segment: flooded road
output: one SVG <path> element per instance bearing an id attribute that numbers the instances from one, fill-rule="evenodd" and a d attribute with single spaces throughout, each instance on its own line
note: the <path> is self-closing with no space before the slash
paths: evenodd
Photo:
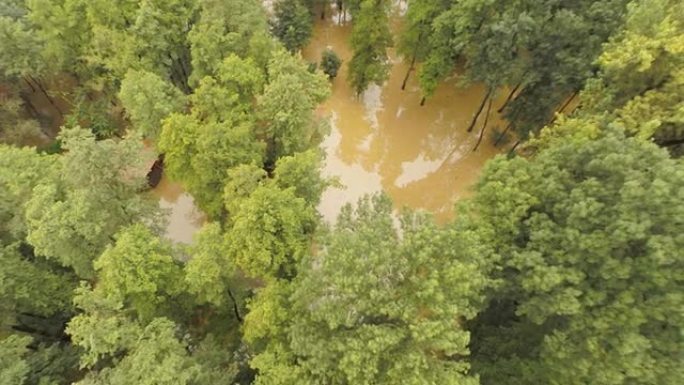
<path id="1" fill-rule="evenodd" d="M 496 110 L 504 101 L 507 95 L 503 91 L 494 99 L 486 131 L 478 150 L 473 152 L 484 118 L 484 111 L 472 132 L 468 133 L 466 129 L 484 97 L 485 89 L 480 84 L 464 88 L 458 87 L 456 78 L 442 84 L 424 106 L 420 106 L 421 95 L 414 71 L 403 92 L 400 87 L 408 67 L 393 51 L 391 55 L 393 64 L 388 81 L 382 87 L 372 86 L 358 99 L 346 80 L 347 65 L 352 57 L 348 44 L 351 28 L 350 23 L 339 23 L 339 17 L 334 13 L 324 21 L 317 20 L 312 41 L 302 54 L 307 61 L 319 61 L 323 51 L 330 46 L 343 60 L 343 65 L 332 85 L 332 95 L 321 108 L 321 113 L 331 117 L 332 134 L 322 143 L 327 156 L 324 174 L 328 176 L 338 176 L 346 189 L 330 189 L 324 193 L 319 210 L 327 220 L 333 221 L 344 203 L 355 201 L 364 194 L 383 190 L 391 196 L 397 208 L 405 206 L 431 211 L 441 222 L 449 218 L 455 201 L 468 195 L 485 162 L 493 157 L 499 150 L 492 145 L 490 134 L 495 127 L 504 128 L 504 124 L 496 114 Z"/>

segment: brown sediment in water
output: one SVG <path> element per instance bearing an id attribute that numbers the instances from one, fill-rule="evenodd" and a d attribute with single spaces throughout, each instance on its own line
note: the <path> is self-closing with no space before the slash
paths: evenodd
<path id="1" fill-rule="evenodd" d="M 162 209 L 166 209 L 169 213 L 168 220 L 168 225 L 166 229 L 166 237 L 176 243 L 191 243 L 193 235 L 200 229 L 206 220 L 205 215 L 195 206 L 194 201 L 191 195 L 184 191 L 181 185 L 171 181 L 164 175 L 162 175 L 160 182 L 152 191 L 153 195 L 159 199 L 159 204 Z"/>
<path id="2" fill-rule="evenodd" d="M 441 222 L 449 218 L 455 201 L 468 195 L 486 161 L 501 151 L 492 145 L 490 134 L 495 128 L 504 129 L 505 123 L 496 112 L 507 96 L 505 90 L 497 93 L 494 98 L 486 132 L 479 148 L 473 152 L 485 118 L 483 112 L 471 134 L 465 131 L 486 92 L 483 85 L 460 87 L 456 77 L 442 84 L 423 106 L 419 106 L 422 97 L 414 70 L 405 89 L 400 89 L 408 66 L 391 51 L 392 68 L 388 81 L 382 87 L 373 85 L 358 99 L 346 80 L 347 67 L 352 55 L 348 44 L 351 30 L 351 23 L 340 23 L 340 18 L 334 13 L 324 21 L 316 20 L 312 42 L 301 52 L 307 61 L 319 61 L 323 50 L 331 47 L 343 60 L 343 65 L 332 84 L 332 95 L 321 107 L 320 112 L 331 117 L 331 134 L 322 145 L 327 155 L 324 171 L 325 176 L 338 176 L 346 189 L 330 189 L 324 193 L 319 210 L 327 220 L 333 221 L 343 204 L 355 201 L 364 194 L 383 190 L 390 195 L 398 208 L 404 206 L 431 211 Z M 395 35 L 399 32 L 396 17 L 392 24 Z"/>
<path id="3" fill-rule="evenodd" d="M 327 176 L 337 176 L 346 189 L 330 188 L 323 195 L 319 210 L 326 220 L 333 221 L 344 203 L 354 202 L 364 194 L 384 190 L 393 198 L 396 207 L 408 207 L 430 211 L 441 221 L 451 218 L 453 202 L 468 195 L 486 161 L 505 149 L 493 147 L 490 134 L 497 128 L 502 131 L 506 124 L 496 112 L 508 95 L 507 90 L 502 90 L 495 95 L 483 140 L 477 151 L 473 151 L 485 119 L 484 112 L 470 134 L 466 130 L 486 91 L 483 85 L 460 87 L 456 78 L 441 84 L 432 97 L 428 98 L 424 106 L 419 106 L 422 96 L 413 71 L 404 91 L 400 88 L 408 66 L 391 51 L 392 67 L 388 81 L 382 86 L 372 86 L 358 99 L 347 82 L 346 73 L 351 54 L 348 44 L 352 23 L 344 23 L 337 13 L 328 11 L 325 21 L 316 17 L 312 42 L 301 52 L 306 60 L 318 62 L 324 49 L 331 47 L 344 61 L 337 78 L 332 81 L 332 95 L 320 108 L 320 113 L 331 118 L 331 133 L 322 144 L 327 156 L 323 173 Z M 191 197 L 182 187 L 163 176 L 153 193 L 160 198 L 160 206 L 171 210 L 167 236 L 175 242 L 190 243 L 193 235 L 206 219 L 195 206 Z M 395 17 L 391 26 L 396 37 L 400 25 Z"/>

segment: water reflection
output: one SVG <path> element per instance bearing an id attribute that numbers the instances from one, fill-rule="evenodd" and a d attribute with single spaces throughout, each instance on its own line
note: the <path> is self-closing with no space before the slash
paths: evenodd
<path id="1" fill-rule="evenodd" d="M 348 44 L 351 27 L 349 23 L 339 24 L 336 14 L 324 21 L 317 20 L 312 41 L 302 54 L 308 61 L 318 61 L 324 49 L 331 47 L 344 61 L 338 77 L 332 83 L 333 94 L 320 109 L 320 114 L 332 116 L 332 135 L 322 144 L 327 156 L 324 174 L 331 176 L 338 176 L 347 189 L 331 189 L 325 193 L 319 209 L 326 219 L 333 220 L 344 203 L 356 201 L 363 194 L 383 190 L 392 197 L 397 207 L 405 206 L 424 209 L 435 213 L 438 219 L 445 220 L 450 216 L 454 201 L 469 194 L 469 189 L 477 179 L 484 163 L 498 152 L 492 145 L 486 132 L 478 151 L 473 151 L 484 117 L 482 116 L 472 133 L 467 133 L 466 129 L 485 93 L 483 85 L 474 85 L 467 88 L 458 87 L 456 79 L 452 79 L 438 88 L 435 94 L 424 106 L 420 107 L 421 93 L 413 73 L 404 92 L 399 88 L 408 67 L 391 51 L 393 65 L 389 79 L 382 87 L 372 86 L 359 98 L 347 84 L 346 74 L 351 55 Z M 495 99 L 487 130 L 503 125 L 495 111 L 507 95 L 501 94 Z M 399 28 L 396 18 L 392 28 Z"/>
<path id="2" fill-rule="evenodd" d="M 169 181 L 164 175 L 159 183 L 153 190 L 153 194 L 159 198 L 159 204 L 162 209 L 166 209 L 169 213 L 168 220 L 168 225 L 166 229 L 166 237 L 174 242 L 181 243 L 191 243 L 193 235 L 200 228 L 206 219 L 204 215 L 195 205 L 192 196 L 183 190 L 179 184 Z"/>

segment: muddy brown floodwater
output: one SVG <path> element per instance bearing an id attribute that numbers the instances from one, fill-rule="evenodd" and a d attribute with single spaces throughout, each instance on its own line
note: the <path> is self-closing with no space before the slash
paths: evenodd
<path id="1" fill-rule="evenodd" d="M 195 205 L 192 196 L 183 190 L 180 184 L 171 181 L 164 175 L 159 183 L 152 191 L 154 196 L 158 197 L 160 207 L 169 211 L 166 237 L 177 243 L 191 243 L 193 235 L 202 226 L 206 219 L 204 215 Z"/>
<path id="2" fill-rule="evenodd" d="M 503 128 L 504 124 L 495 112 L 507 95 L 502 91 L 494 100 L 485 135 L 477 151 L 473 151 L 484 119 L 484 111 L 472 132 L 465 132 L 486 91 L 482 85 L 459 87 L 455 78 L 441 84 L 424 106 L 420 106 L 421 94 L 414 71 L 403 92 L 400 87 L 408 67 L 391 51 L 392 68 L 388 81 L 382 87 L 372 86 L 358 99 L 346 80 L 347 66 L 351 58 L 349 43 L 351 24 L 345 22 L 333 11 L 326 21 L 317 20 L 312 41 L 302 53 L 307 61 L 319 61 L 322 53 L 328 47 L 332 48 L 344 61 L 338 76 L 332 83 L 332 95 L 321 108 L 321 113 L 331 116 L 331 135 L 322 143 L 327 156 L 324 174 L 328 176 L 338 176 L 346 189 L 330 189 L 324 193 L 319 210 L 327 220 L 333 221 L 343 204 L 355 201 L 364 194 L 383 190 L 391 196 L 397 208 L 405 206 L 432 212 L 440 222 L 449 218 L 455 201 L 469 194 L 485 162 L 500 151 L 493 146 L 489 135 L 495 127 Z M 399 29 L 396 15 L 393 24 L 395 37 Z"/>
<path id="3" fill-rule="evenodd" d="M 311 43 L 301 53 L 306 60 L 318 62 L 324 49 L 331 47 L 344 61 L 338 77 L 332 82 L 332 96 L 320 107 L 319 112 L 331 118 L 331 133 L 322 144 L 327 156 L 323 173 L 327 176 L 337 176 L 345 188 L 329 188 L 323 195 L 319 210 L 326 220 L 333 222 L 344 203 L 354 202 L 364 194 L 383 191 L 391 196 L 397 208 L 405 206 L 434 213 L 439 221 L 450 219 L 454 202 L 468 195 L 485 163 L 500 151 L 491 144 L 490 135 L 494 128 L 503 128 L 505 124 L 496 113 L 507 95 L 502 91 L 494 100 L 483 140 L 477 151 L 473 151 L 485 117 L 483 112 L 472 132 L 465 132 L 486 91 L 482 85 L 459 87 L 457 77 L 444 82 L 424 106 L 420 106 L 421 95 L 414 71 L 403 92 L 400 87 L 408 67 L 392 50 L 392 68 L 388 81 L 382 86 L 371 86 L 359 99 L 347 83 L 346 73 L 351 54 L 348 42 L 352 24 L 343 21 L 335 11 L 327 10 L 325 21 L 317 18 Z M 178 184 L 168 181 L 165 176 L 153 192 L 160 198 L 160 206 L 171 210 L 167 236 L 175 242 L 190 243 L 193 235 L 206 219 L 194 205 L 192 198 Z M 400 27 L 396 13 L 391 24 L 396 36 Z M 404 1 L 395 8 L 395 13 L 401 12 Z"/>

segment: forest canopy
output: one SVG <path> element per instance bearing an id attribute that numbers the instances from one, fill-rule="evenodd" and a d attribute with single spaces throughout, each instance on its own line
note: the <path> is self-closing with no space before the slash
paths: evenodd
<path id="1" fill-rule="evenodd" d="M 311 385 L 527 384 L 676 385 L 684 383 L 684 110 L 684 3 L 677 0 L 407 0 L 400 7 L 388 0 L 279 0 L 264 3 L 248 0 L 4 0 L 0 5 L 0 276 L 0 385 L 60 384 Z M 469 133 L 485 117 L 474 152 L 481 143 L 491 110 L 499 110 L 506 124 L 490 138 L 496 147 L 514 142 L 488 161 L 470 195 L 455 203 L 454 216 L 444 223 L 422 210 L 396 210 L 389 196 L 381 191 L 344 206 L 335 221 L 328 223 L 318 211 L 324 192 L 340 182 L 323 171 L 331 121 L 319 107 L 344 85 L 357 103 L 370 87 L 387 85 L 391 70 L 400 60 L 407 65 L 401 88 L 412 78 L 425 106 L 433 102 L 440 87 L 481 86 L 484 90 L 472 116 L 462 116 Z M 207 219 L 190 244 L 174 243 L 165 236 L 168 214 L 150 192 L 149 166 L 154 162 L 189 194 Z M 349 28 L 349 61 L 327 46 L 317 63 L 308 63 L 301 53 L 320 31 L 321 18 Z"/>

